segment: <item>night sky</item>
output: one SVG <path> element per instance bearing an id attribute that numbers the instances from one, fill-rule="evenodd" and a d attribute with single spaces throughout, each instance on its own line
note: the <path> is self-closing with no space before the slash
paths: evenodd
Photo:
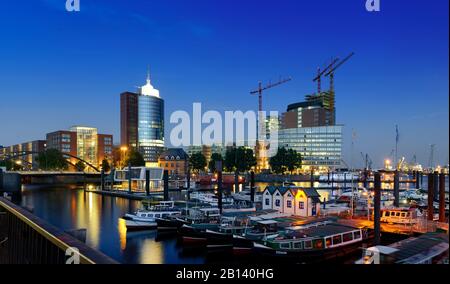
<path id="1" fill-rule="evenodd" d="M 344 160 L 350 164 L 352 128 L 357 133 L 354 154 L 356 167 L 362 165 L 361 152 L 368 153 L 378 167 L 395 146 L 395 124 L 400 128 L 399 155 L 410 161 L 415 153 L 419 162 L 427 166 L 430 144 L 436 144 L 435 161 L 441 165 L 448 162 L 449 134 L 448 114 L 449 82 L 448 0 L 381 0 L 381 12 L 371 14 L 365 10 L 365 0 L 336 1 L 332 0 L 301 1 L 297 0 L 165 0 L 157 1 L 81 0 L 81 12 L 71 14 L 65 10 L 65 0 L 0 0 L 0 146 L 45 138 L 46 133 L 79 124 L 98 127 L 100 132 L 114 134 L 117 144 L 120 139 L 119 94 L 144 84 L 148 65 L 151 72 L 152 84 L 158 89 L 166 104 L 166 140 L 170 134 L 169 116 L 175 110 L 192 110 L 192 102 L 202 102 L 204 110 L 257 110 L 257 98 L 248 94 L 260 82 L 276 81 L 280 77 L 293 77 L 292 81 L 268 92 L 264 98 L 265 110 L 285 111 L 288 104 L 302 101 L 305 95 L 315 92 L 316 86 L 312 81 L 318 66 L 324 66 L 333 56 L 343 57 L 353 51 L 356 55 L 336 72 L 337 122 L 345 125 Z M 328 88 L 328 79 L 322 87 Z"/>

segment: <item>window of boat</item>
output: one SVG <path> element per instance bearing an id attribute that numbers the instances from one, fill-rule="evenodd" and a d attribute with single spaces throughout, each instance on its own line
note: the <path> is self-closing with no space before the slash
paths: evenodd
<path id="1" fill-rule="evenodd" d="M 140 216 L 144 217 L 147 217 L 147 214 L 143 214 Z"/>
<path id="2" fill-rule="evenodd" d="M 406 213 L 404 211 L 402 214 L 401 212 L 401 217 L 405 218 L 406 217 Z"/>
<path id="3" fill-rule="evenodd" d="M 311 249 L 312 247 L 312 241 L 310 240 L 306 240 L 308 241 L 304 241 L 304 248 L 307 249 Z"/>
<path id="4" fill-rule="evenodd" d="M 292 208 L 292 201 L 288 200 L 287 203 L 287 208 Z"/>
<path id="5" fill-rule="evenodd" d="M 353 240 L 353 233 L 351 232 L 349 233 L 347 233 L 343 234 L 343 242 L 348 242 Z"/>
<path id="6" fill-rule="evenodd" d="M 409 211 L 407 214 L 406 212 L 406 217 L 408 217 L 408 219 L 411 215 Z"/>
<path id="7" fill-rule="evenodd" d="M 324 247 L 324 243 L 323 239 L 317 239 L 313 240 L 313 247 L 316 249 L 322 249 Z"/>
<path id="8" fill-rule="evenodd" d="M 266 198 L 268 199 L 265 199 L 265 205 L 268 205 L 266 206 L 270 205 L 270 199 Z"/>
<path id="9" fill-rule="evenodd" d="M 335 235 L 337 236 L 333 236 L 333 245 L 336 245 L 342 243 L 342 236 L 340 235 Z"/>
<path id="10" fill-rule="evenodd" d="M 361 237 L 361 232 L 360 231 L 356 231 L 352 234 L 354 234 L 354 239 L 360 239 Z"/>
<path id="11" fill-rule="evenodd" d="M 326 246 L 329 247 L 333 244 L 332 243 L 331 237 L 326 238 L 326 239 L 325 243 L 326 241 Z"/>
<path id="12" fill-rule="evenodd" d="M 389 217 L 390 216 L 390 212 L 388 211 L 384 211 L 384 215 L 385 217 Z"/>
<path id="13" fill-rule="evenodd" d="M 163 214 L 161 215 L 163 219 L 164 218 L 168 216 L 168 214 Z"/>
<path id="14" fill-rule="evenodd" d="M 280 248 L 285 249 L 289 249 L 290 247 L 290 243 L 288 242 L 284 242 L 286 243 L 280 243 Z"/>
<path id="15" fill-rule="evenodd" d="M 294 249 L 302 249 L 302 242 L 295 242 L 293 245 Z"/>
<path id="16" fill-rule="evenodd" d="M 396 217 L 400 217 L 400 214 L 402 213 L 398 212 L 396 213 Z"/>
<path id="17" fill-rule="evenodd" d="M 160 214 L 154 214 L 156 215 L 153 217 L 158 218 L 160 217 Z"/>

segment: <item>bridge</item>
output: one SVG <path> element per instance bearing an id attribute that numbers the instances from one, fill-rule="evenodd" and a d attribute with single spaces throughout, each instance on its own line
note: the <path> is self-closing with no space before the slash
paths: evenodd
<path id="1" fill-rule="evenodd" d="M 0 160 L 5 161 L 14 160 L 18 158 L 21 158 L 28 155 L 38 155 L 46 152 L 44 151 L 21 151 L 8 155 L 6 155 Z M 96 167 L 90 163 L 83 159 L 74 155 L 72 155 L 68 153 L 62 153 L 61 151 L 62 156 L 68 158 L 72 158 L 78 161 L 79 161 L 83 162 L 86 166 L 92 169 L 97 172 L 101 171 Z M 75 164 L 71 163 L 70 161 L 66 159 L 65 162 L 70 165 L 74 167 L 75 167 Z M 34 165 L 33 164 L 23 159 L 19 160 L 32 165 Z"/>

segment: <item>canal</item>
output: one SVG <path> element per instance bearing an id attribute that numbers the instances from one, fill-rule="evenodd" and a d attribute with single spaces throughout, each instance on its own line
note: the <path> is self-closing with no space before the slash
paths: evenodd
<path id="1" fill-rule="evenodd" d="M 91 247 L 99 250 L 121 263 L 134 264 L 200 264 L 208 262 L 218 262 L 229 261 L 222 257 L 218 260 L 202 253 L 186 252 L 177 242 L 176 236 L 158 236 L 156 231 L 152 231 L 127 233 L 125 224 L 121 217 L 128 213 L 134 212 L 141 206 L 139 201 L 118 197 L 105 196 L 90 192 L 85 192 L 82 188 L 72 187 L 24 186 L 19 204 L 28 209 L 35 215 L 56 226 L 63 230 L 87 229 L 86 244 Z M 329 200 L 330 192 L 326 190 L 319 190 L 321 195 Z M 181 199 L 179 195 L 179 193 L 171 193 L 173 199 Z M 268 183 L 257 183 L 262 190 Z M 309 186 L 309 183 L 299 183 L 298 186 Z M 448 178 L 445 187 L 448 191 Z"/>

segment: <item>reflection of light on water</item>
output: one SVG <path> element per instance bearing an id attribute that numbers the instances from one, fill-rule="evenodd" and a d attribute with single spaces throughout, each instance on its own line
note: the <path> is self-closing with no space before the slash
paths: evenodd
<path id="1" fill-rule="evenodd" d="M 118 228 L 120 244 L 120 248 L 122 251 L 125 250 L 126 246 L 126 238 L 127 234 L 126 223 L 124 219 L 120 218 L 118 220 Z"/>
<path id="2" fill-rule="evenodd" d="M 157 242 L 153 239 L 148 239 L 143 242 L 143 244 L 141 250 L 140 263 L 145 264 L 162 264 L 164 263 L 163 254 L 163 248 L 161 243 Z"/>
<path id="3" fill-rule="evenodd" d="M 88 227 L 87 229 L 89 233 L 91 244 L 91 246 L 95 247 L 99 247 L 100 235 L 100 214 L 99 209 L 100 205 L 98 203 L 94 205 L 94 193 L 89 193 L 87 194 L 88 204 L 88 218 L 87 223 Z"/>

